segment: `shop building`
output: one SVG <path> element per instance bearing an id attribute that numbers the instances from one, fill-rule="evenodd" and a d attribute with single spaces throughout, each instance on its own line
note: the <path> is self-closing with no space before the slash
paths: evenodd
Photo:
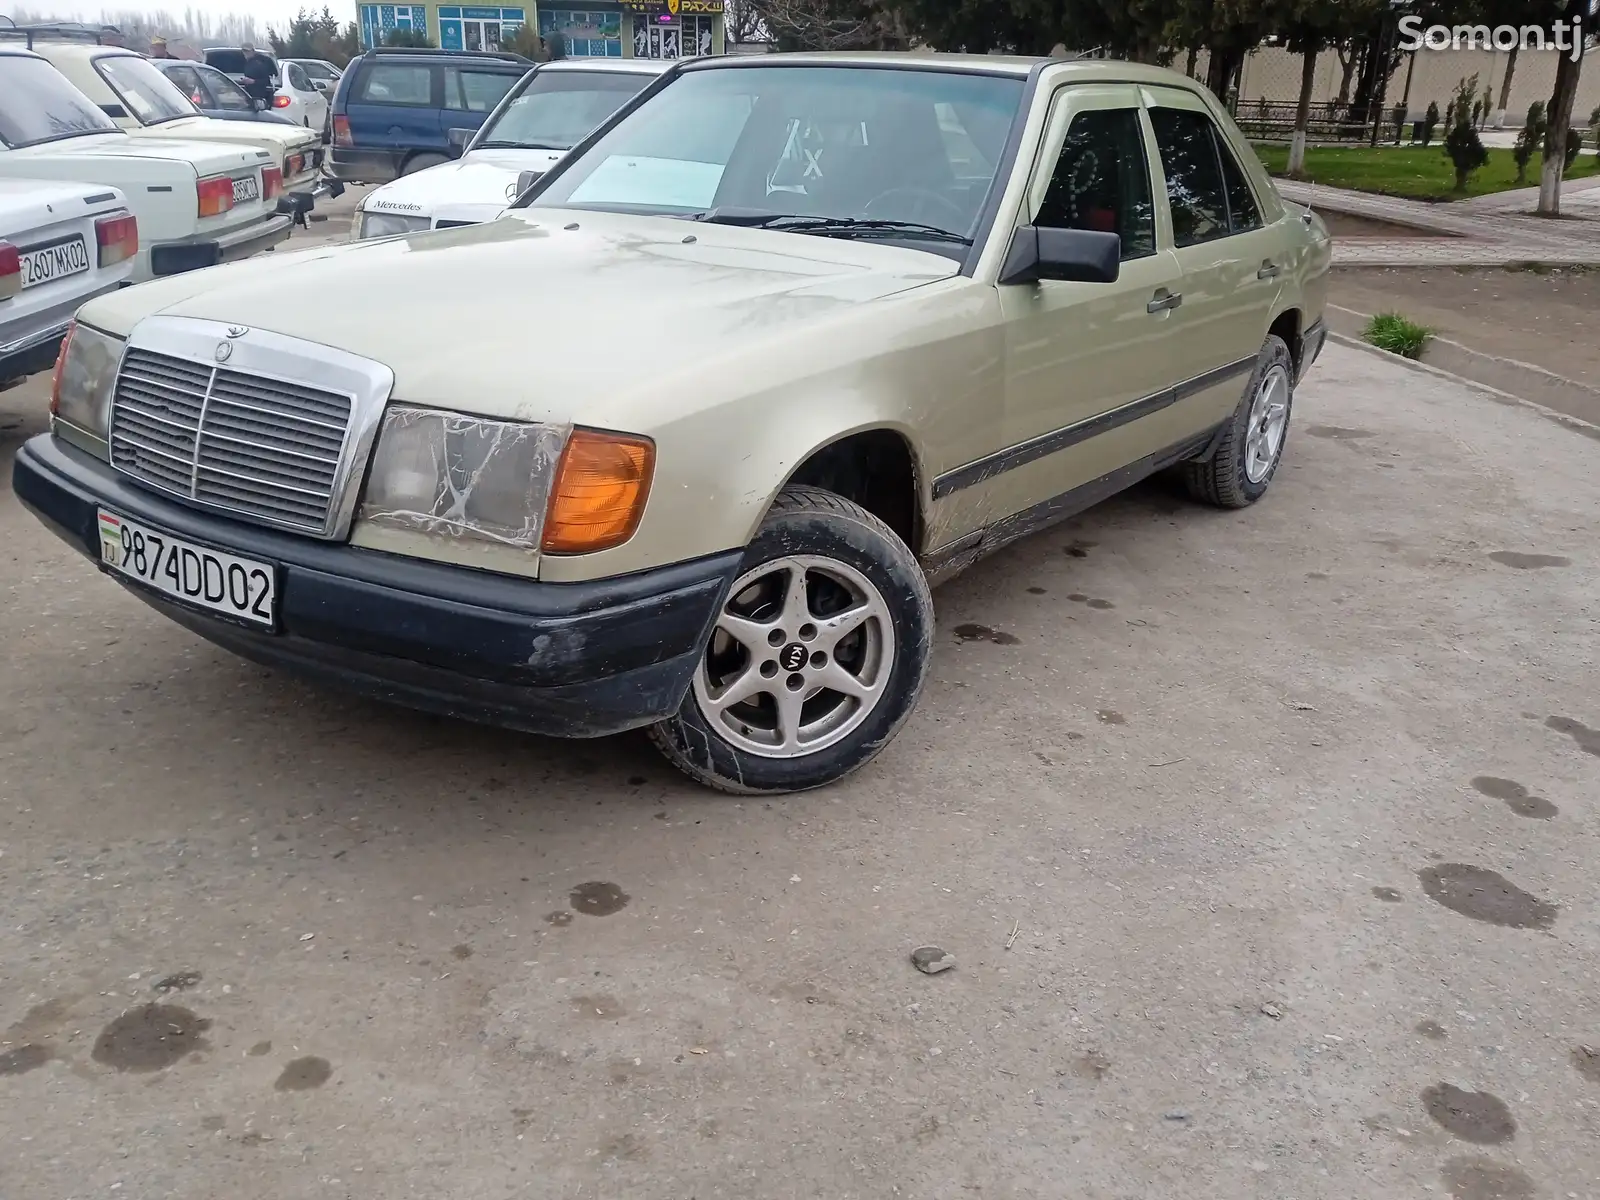
<path id="1" fill-rule="evenodd" d="M 364 48 L 382 45 L 393 29 L 423 31 L 433 44 L 448 50 L 496 50 L 507 46 L 521 26 L 532 23 L 543 37 L 562 34 L 569 57 L 630 57 L 667 59 L 724 53 L 723 0 L 557 0 L 551 3 L 509 7 L 418 4 L 358 4 L 358 22 Z"/>

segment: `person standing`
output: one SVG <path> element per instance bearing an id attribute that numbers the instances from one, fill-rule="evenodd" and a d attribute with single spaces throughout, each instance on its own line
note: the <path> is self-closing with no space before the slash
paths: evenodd
<path id="1" fill-rule="evenodd" d="M 250 42 L 240 46 L 244 58 L 242 73 L 249 81 L 246 90 L 254 98 L 262 101 L 267 107 L 271 107 L 276 90 L 274 66 L 265 56 L 258 53 Z"/>
<path id="2" fill-rule="evenodd" d="M 150 45 L 149 57 L 155 59 L 169 59 L 173 57 L 169 52 L 167 39 L 163 36 L 157 35 L 151 38 Z"/>

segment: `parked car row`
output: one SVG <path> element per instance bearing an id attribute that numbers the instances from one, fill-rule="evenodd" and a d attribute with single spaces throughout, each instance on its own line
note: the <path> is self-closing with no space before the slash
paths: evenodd
<path id="1" fill-rule="evenodd" d="M 353 243 L 170 278 L 103 295 L 81 308 L 58 365 L 50 431 L 18 450 L 12 486 L 20 500 L 102 570 L 172 620 L 243 656 L 400 703 L 546 734 L 586 737 L 644 728 L 667 759 L 700 783 L 735 793 L 785 793 L 832 783 L 864 765 L 892 740 L 916 706 L 935 641 L 931 584 L 1156 472 L 1173 468 L 1198 501 L 1240 509 L 1266 496 L 1287 446 L 1296 387 L 1321 352 L 1331 240 L 1317 216 L 1284 203 L 1225 109 L 1184 75 L 1127 63 L 882 54 L 700 59 L 661 71 L 555 64 L 513 80 L 458 166 L 427 169 L 444 196 L 493 178 L 511 204 L 466 199 L 458 220 L 438 198 L 370 202 Z M 453 67 L 432 57 L 377 55 L 346 71 L 339 96 L 430 97 Z M 299 297 L 335 293 L 359 302 L 308 308 Z"/>
<path id="2" fill-rule="evenodd" d="M 280 245 L 321 195 L 342 193 L 344 184 L 325 176 L 321 136 L 264 111 L 218 69 L 179 60 L 154 60 L 66 27 L 0 28 L 0 174 L 6 201 L 0 209 L 0 388 L 50 366 L 77 304 L 109 288 L 244 258 Z M 202 97 L 224 107 L 226 120 L 206 116 L 194 100 Z"/>

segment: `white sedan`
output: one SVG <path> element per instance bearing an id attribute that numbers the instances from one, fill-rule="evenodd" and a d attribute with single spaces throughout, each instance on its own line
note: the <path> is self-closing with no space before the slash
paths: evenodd
<path id="1" fill-rule="evenodd" d="M 462 158 L 401 177 L 370 192 L 360 205 L 354 230 L 358 239 L 480 223 L 495 218 L 517 195 L 673 64 L 654 60 L 559 60 L 533 68 L 505 97 L 469 140 Z"/>
<path id="2" fill-rule="evenodd" d="M 138 249 L 138 225 L 121 191 L 95 184 L 0 179 L 0 389 L 52 366 L 64 334 L 78 306 L 123 284 L 133 271 Z"/>

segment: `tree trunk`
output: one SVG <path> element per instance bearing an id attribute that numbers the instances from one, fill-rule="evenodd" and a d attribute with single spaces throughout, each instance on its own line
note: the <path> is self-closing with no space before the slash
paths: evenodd
<path id="1" fill-rule="evenodd" d="M 1342 78 L 1335 105 L 1342 110 L 1348 105 L 1355 72 L 1359 61 L 1358 48 L 1352 43 L 1347 43 L 1336 50 L 1342 69 Z"/>
<path id="2" fill-rule="evenodd" d="M 1302 77 L 1294 133 L 1292 139 L 1288 163 L 1288 174 L 1293 178 L 1300 178 L 1304 174 L 1306 146 L 1312 96 L 1315 84 L 1318 53 L 1315 49 L 1309 49 L 1303 53 Z"/>
<path id="3" fill-rule="evenodd" d="M 1243 53 L 1236 50 L 1211 47 L 1207 75 L 1207 86 L 1226 107 L 1228 101 L 1228 93 L 1243 63 Z"/>
<path id="4" fill-rule="evenodd" d="M 1513 46 L 1508 54 L 1504 77 L 1500 91 L 1498 107 L 1491 124 L 1495 128 L 1503 128 L 1505 121 L 1520 50 L 1520 46 Z"/>
<path id="5" fill-rule="evenodd" d="M 1188 52 L 1186 68 L 1186 74 L 1188 78 L 1194 79 L 1197 67 L 1199 51 L 1199 47 L 1191 47 Z"/>
<path id="6" fill-rule="evenodd" d="M 1579 37 L 1575 50 L 1564 51 L 1560 55 L 1542 164 L 1538 210 L 1539 215 L 1555 217 L 1560 215 L 1561 188 L 1565 169 L 1566 142 L 1582 68 L 1583 42 Z M 1588 11 L 1588 0 L 1569 0 L 1568 18 L 1586 16 Z"/>

